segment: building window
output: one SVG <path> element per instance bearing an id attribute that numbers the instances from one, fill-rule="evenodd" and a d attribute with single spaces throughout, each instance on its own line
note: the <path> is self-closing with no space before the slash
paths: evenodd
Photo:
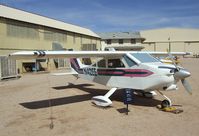
<path id="1" fill-rule="evenodd" d="M 13 37 L 22 38 L 35 39 L 39 39 L 39 32 L 37 27 L 29 25 L 29 24 L 20 23 L 12 22 L 13 23 L 8 22 L 7 27 L 7 35 Z"/>
<path id="2" fill-rule="evenodd" d="M 96 44 L 83 44 L 82 43 L 81 50 L 86 51 L 96 51 L 97 49 L 97 48 Z"/>
<path id="3" fill-rule="evenodd" d="M 135 44 L 136 43 L 136 39 L 131 39 L 131 44 Z"/>
<path id="4" fill-rule="evenodd" d="M 111 44 L 111 39 L 109 39 L 105 42 L 107 42 L 107 44 Z"/>
<path id="5" fill-rule="evenodd" d="M 44 30 L 44 39 L 47 40 L 53 41 L 66 42 L 67 40 L 67 34 L 65 33 L 58 32 L 46 30 Z"/>
<path id="6" fill-rule="evenodd" d="M 69 59 L 67 59 L 59 58 L 58 61 L 58 68 L 65 68 L 70 67 L 69 63 Z"/>
<path id="7" fill-rule="evenodd" d="M 123 44 L 123 39 L 119 39 L 119 44 Z"/>

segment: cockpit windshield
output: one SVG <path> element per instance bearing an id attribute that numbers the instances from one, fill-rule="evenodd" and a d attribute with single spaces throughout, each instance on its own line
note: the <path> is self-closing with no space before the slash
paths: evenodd
<path id="1" fill-rule="evenodd" d="M 160 62 L 160 61 L 149 54 L 145 53 L 132 53 L 130 54 L 141 62 L 144 63 L 156 62 Z"/>

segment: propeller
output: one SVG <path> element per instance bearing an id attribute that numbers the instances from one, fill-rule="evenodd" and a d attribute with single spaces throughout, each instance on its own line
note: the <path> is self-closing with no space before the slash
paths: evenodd
<path id="1" fill-rule="evenodd" d="M 186 91 L 191 95 L 192 95 L 192 89 L 188 81 L 184 79 L 181 79 L 181 81 Z"/>
<path id="2" fill-rule="evenodd" d="M 184 79 L 190 76 L 190 72 L 186 71 L 187 70 L 182 69 L 178 66 L 177 65 L 174 60 L 173 56 L 172 55 L 167 48 L 168 55 L 170 58 L 172 62 L 176 69 L 174 72 L 174 78 L 177 80 L 181 80 L 182 84 L 187 92 L 190 94 L 192 94 L 192 89 L 188 81 Z"/>

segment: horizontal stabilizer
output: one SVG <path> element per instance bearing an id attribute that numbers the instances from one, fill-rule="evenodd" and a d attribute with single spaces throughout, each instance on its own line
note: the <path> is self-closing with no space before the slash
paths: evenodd
<path id="1" fill-rule="evenodd" d="M 78 75 L 78 73 L 74 71 L 70 71 L 72 72 L 59 73 L 52 73 L 50 74 L 54 76 L 58 76 L 71 75 Z"/>

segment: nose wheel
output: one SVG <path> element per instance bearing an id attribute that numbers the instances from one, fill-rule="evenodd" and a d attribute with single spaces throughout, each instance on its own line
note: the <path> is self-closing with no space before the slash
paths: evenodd
<path id="1" fill-rule="evenodd" d="M 172 105 L 171 101 L 168 97 L 158 90 L 157 91 L 166 99 L 162 101 L 161 104 L 161 108 L 171 107 Z"/>
<path id="2" fill-rule="evenodd" d="M 171 107 L 169 106 L 171 106 L 171 102 L 168 100 L 166 99 L 162 101 L 161 104 L 161 108 Z"/>

